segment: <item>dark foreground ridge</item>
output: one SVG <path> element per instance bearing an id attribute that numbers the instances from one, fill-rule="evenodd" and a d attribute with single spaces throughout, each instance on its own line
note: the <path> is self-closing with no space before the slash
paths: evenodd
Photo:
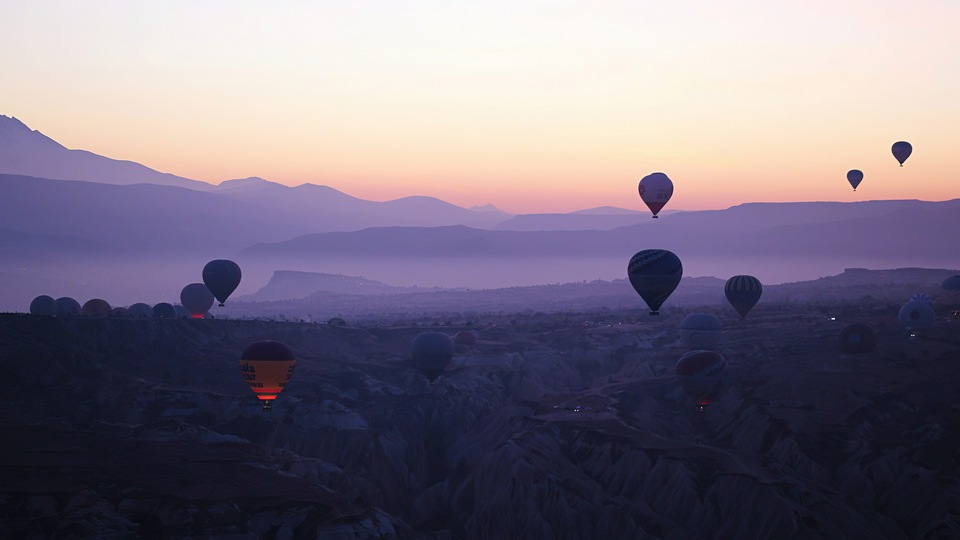
<path id="1" fill-rule="evenodd" d="M 641 311 L 517 314 L 449 326 L 339 327 L 307 323 L 224 320 L 57 319 L 25 315 L 0 315 L 0 369 L 7 384 L 0 400 L 4 436 L 0 440 L 0 538 L 958 538 L 960 424 L 955 382 L 960 379 L 960 325 L 941 304 L 936 325 L 913 338 L 897 323 L 896 307 L 860 312 L 846 304 L 813 297 L 809 303 L 770 303 L 742 322 L 728 305 L 708 309 L 723 321 L 722 353 L 729 365 L 720 398 L 701 414 L 678 386 L 672 368 L 685 351 L 677 327 L 690 308 L 676 308 L 653 321 Z M 294 377 L 266 414 L 239 374 L 239 355 L 247 345 L 261 339 L 283 340 L 298 357 Z M 481 333 L 475 346 L 459 346 L 451 368 L 432 385 L 408 366 L 411 341 L 424 330 L 452 333 L 469 328 Z M 877 333 L 877 350 L 859 355 L 839 352 L 839 331 L 853 321 L 868 323 Z"/>

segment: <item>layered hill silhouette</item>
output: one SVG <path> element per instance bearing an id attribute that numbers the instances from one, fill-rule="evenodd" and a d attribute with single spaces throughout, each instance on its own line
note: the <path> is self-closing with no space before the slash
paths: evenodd
<path id="1" fill-rule="evenodd" d="M 80 180 L 123 185 L 143 183 L 183 187 L 199 190 L 212 189 L 210 184 L 156 171 L 145 166 L 131 161 L 117 160 L 98 155 L 84 150 L 71 150 L 36 130 L 32 130 L 17 118 L 0 115 L 0 172 L 57 179 Z"/>
<path id="2" fill-rule="evenodd" d="M 748 203 L 721 210 L 664 213 L 657 221 L 644 212 L 605 207 L 564 214 L 510 215 L 489 206 L 466 209 L 425 195 L 382 202 L 360 200 L 330 187 L 310 184 L 289 187 L 256 177 L 226 181 L 216 186 L 159 173 L 143 166 L 66 148 L 14 118 L 0 116 L 0 242 L 5 254 L 0 263 L 2 309 L 18 309 L 38 294 L 102 297 L 119 304 L 176 300 L 182 285 L 199 280 L 198 268 L 213 258 L 235 258 L 245 271 L 238 295 L 255 293 L 279 270 L 365 276 L 390 286 L 501 287 L 623 278 L 626 261 L 640 249 L 656 248 L 673 250 L 684 261 L 685 275 L 725 277 L 737 273 L 755 273 L 769 284 L 839 273 L 844 268 L 955 267 L 960 245 L 960 200 L 933 202 L 906 200 L 856 202 Z M 37 289 L 47 282 L 52 290 Z"/>

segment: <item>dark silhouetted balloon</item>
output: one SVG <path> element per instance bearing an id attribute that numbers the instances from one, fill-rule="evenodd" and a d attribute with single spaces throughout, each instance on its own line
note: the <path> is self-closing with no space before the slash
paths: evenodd
<path id="1" fill-rule="evenodd" d="M 447 334 L 439 332 L 424 332 L 417 335 L 413 341 L 411 354 L 413 367 L 422 372 L 430 382 L 434 382 L 445 370 L 453 358 L 454 352 L 454 342 Z"/>
<path id="2" fill-rule="evenodd" d="M 727 365 L 724 357 L 715 351 L 705 350 L 695 350 L 682 355 L 676 364 L 676 372 L 680 386 L 684 391 L 696 404 L 702 410 L 714 400 L 719 391 L 720 383 L 725 372 Z"/>
<path id="3" fill-rule="evenodd" d="M 876 344 L 875 332 L 868 326 L 862 323 L 854 323 L 844 327 L 839 336 L 839 347 L 842 352 L 857 353 L 874 351 Z"/>
<path id="4" fill-rule="evenodd" d="M 243 351 L 240 362 L 241 372 L 246 382 L 261 401 L 264 411 L 269 411 L 273 402 L 283 390 L 291 378 L 295 364 L 295 359 L 291 349 L 281 342 L 270 340 L 254 342 Z"/>
<path id="5" fill-rule="evenodd" d="M 942 284 L 941 289 L 949 291 L 960 291 L 960 275 L 956 275 L 946 279 Z"/>
<path id="6" fill-rule="evenodd" d="M 669 200 L 672 196 L 673 192 L 673 184 L 667 175 L 661 172 L 655 172 L 642 178 L 638 186 L 638 191 L 642 200 L 652 212 L 654 218 L 658 218 L 657 214 Z"/>
<path id="7" fill-rule="evenodd" d="M 81 312 L 81 307 L 78 301 L 70 297 L 62 297 L 55 299 L 58 307 L 58 317 L 68 317 L 79 316 Z"/>
<path id="8" fill-rule="evenodd" d="M 236 290 L 241 280 L 241 268 L 234 262 L 229 260 L 219 259 L 208 262 L 203 269 L 202 274 L 202 280 L 219 302 L 219 305 L 222 307 L 227 298 Z"/>
<path id="9" fill-rule="evenodd" d="M 154 317 L 154 312 L 153 307 L 145 303 L 135 303 L 128 307 L 128 313 L 131 318 L 138 319 L 148 319 Z"/>
<path id="10" fill-rule="evenodd" d="M 91 299 L 84 303 L 81 309 L 81 315 L 87 317 L 105 317 L 109 316 L 112 309 L 109 303 L 102 299 L 94 298 L 96 299 Z"/>
<path id="11" fill-rule="evenodd" d="M 649 307 L 651 315 L 657 315 L 660 307 L 675 289 L 682 278 L 682 265 L 680 259 L 670 251 L 659 249 L 647 249 L 637 253 L 629 260 L 627 272 L 630 283 Z"/>
<path id="12" fill-rule="evenodd" d="M 681 323 L 680 328 L 681 338 L 686 346 L 691 349 L 716 349 L 720 346 L 722 331 L 722 324 L 719 318 L 711 314 L 705 313 L 693 313 L 686 316 Z"/>
<path id="13" fill-rule="evenodd" d="M 453 340 L 455 345 L 466 346 L 472 346 L 477 344 L 477 338 L 474 332 L 469 330 L 462 330 L 454 334 Z"/>
<path id="14" fill-rule="evenodd" d="M 155 318 L 172 319 L 176 319 L 176 311 L 172 304 L 165 302 L 161 302 L 153 306 L 153 315 Z"/>
<path id="15" fill-rule="evenodd" d="M 30 306 L 30 313 L 34 315 L 51 316 L 57 316 L 59 311 L 57 302 L 53 297 L 46 295 L 40 295 L 32 300 Z"/>
<path id="16" fill-rule="evenodd" d="M 933 307 L 929 302 L 917 300 L 911 300 L 904 305 L 900 310 L 898 314 L 898 319 L 903 326 L 909 328 L 923 328 L 931 326 L 936 321 L 936 316 Z"/>
<path id="17" fill-rule="evenodd" d="M 728 301 L 736 310 L 743 320 L 745 319 L 750 310 L 756 305 L 762 294 L 762 286 L 759 280 L 753 276 L 745 275 L 739 275 L 729 278 L 725 284 L 725 295 Z"/>
<path id="18" fill-rule="evenodd" d="M 128 308 L 124 307 L 116 306 L 118 307 L 113 307 L 111 311 L 109 316 L 112 318 L 129 318 L 129 313 Z"/>
<path id="19" fill-rule="evenodd" d="M 905 141 L 898 141 L 892 145 L 892 153 L 902 168 L 904 162 L 912 154 L 912 148 L 911 144 Z"/>
<path id="20" fill-rule="evenodd" d="M 848 181 L 855 191 L 862 180 L 864 175 L 860 170 L 854 169 L 847 172 L 846 176 Z"/>
<path id="21" fill-rule="evenodd" d="M 214 300 L 214 296 L 205 284 L 201 283 L 192 283 L 185 286 L 180 293 L 180 297 L 182 305 L 189 312 L 189 316 L 196 319 L 202 319 L 204 315 L 213 306 Z"/>
<path id="22" fill-rule="evenodd" d="M 328 326 L 342 327 L 346 327 L 347 325 L 346 321 L 342 318 L 338 317 L 333 317 L 327 321 Z"/>

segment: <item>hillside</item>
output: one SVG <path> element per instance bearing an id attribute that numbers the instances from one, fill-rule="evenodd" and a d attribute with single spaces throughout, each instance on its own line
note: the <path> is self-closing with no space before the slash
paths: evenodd
<path id="1" fill-rule="evenodd" d="M 910 340 L 889 311 L 869 316 L 878 340 L 876 351 L 849 355 L 837 349 L 837 335 L 857 314 L 832 320 L 821 311 L 839 312 L 844 304 L 818 298 L 819 305 L 771 304 L 744 321 L 725 320 L 721 352 L 729 364 L 720 397 L 701 413 L 678 387 L 672 369 L 684 349 L 676 327 L 685 309 L 646 323 L 616 309 L 590 315 L 592 322 L 569 314 L 511 313 L 470 326 L 437 326 L 411 315 L 404 326 L 335 327 L 305 323 L 210 320 L 49 319 L 22 315 L 0 315 L 0 368 L 10 384 L 0 400 L 5 411 L 0 456 L 3 537 L 188 537 L 511 538 L 519 534 L 539 538 L 689 538 L 696 537 L 909 538 L 958 536 L 960 525 L 953 510 L 960 494 L 957 472 L 960 425 L 954 385 L 960 374 L 959 322 L 945 320 Z M 269 413 L 263 412 L 241 378 L 237 358 L 245 346 L 258 339 L 279 339 L 289 345 L 298 359 L 292 380 Z M 425 329 L 453 333 L 466 327 L 479 331 L 478 345 L 458 348 L 451 368 L 432 385 L 408 365 L 411 339 Z"/>
<path id="2" fill-rule="evenodd" d="M 166 173 L 162 173 L 135 162 L 108 158 L 83 150 L 70 150 L 36 130 L 32 130 L 17 118 L 0 115 L 0 173 L 23 175 L 65 180 L 78 180 L 123 185 L 146 183 L 187 188 L 195 190 L 206 190 L 214 188 L 210 184 Z"/>

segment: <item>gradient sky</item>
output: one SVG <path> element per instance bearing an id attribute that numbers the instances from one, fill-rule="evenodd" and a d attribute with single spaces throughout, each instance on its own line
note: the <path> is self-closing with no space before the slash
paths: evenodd
<path id="1" fill-rule="evenodd" d="M 212 183 L 253 175 L 291 185 L 307 182 L 328 185 L 364 199 L 385 200 L 411 195 L 431 195 L 465 207 L 490 203 L 510 212 L 562 212 L 604 205 L 644 209 L 635 190 L 641 176 L 661 170 L 673 178 L 676 194 L 665 210 L 721 208 L 756 201 L 901 199 L 945 200 L 959 197 L 960 135 L 960 1 L 562 2 L 343 1 L 266 3 L 190 1 L 5 2 L 0 25 L 0 110 L 66 145 Z M 915 152 L 901 169 L 889 152 L 896 140 L 910 140 Z M 847 169 L 863 169 L 866 179 L 855 194 L 845 181 Z"/>

